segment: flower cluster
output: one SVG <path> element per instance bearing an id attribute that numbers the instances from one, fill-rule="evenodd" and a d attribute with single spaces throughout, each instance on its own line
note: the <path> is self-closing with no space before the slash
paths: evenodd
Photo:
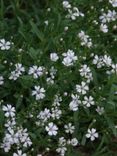
<path id="1" fill-rule="evenodd" d="M 1 148 L 3 148 L 5 152 L 8 152 L 13 148 L 11 147 L 15 145 L 17 147 L 18 153 L 22 153 L 22 151 L 18 149 L 21 149 L 26 148 L 31 146 L 32 144 L 31 140 L 27 131 L 27 129 L 23 129 L 23 127 L 22 126 L 18 127 L 16 121 L 16 112 L 15 107 L 12 107 L 12 105 L 8 104 L 5 106 L 4 104 L 2 109 L 4 112 L 4 114 L 6 118 L 6 122 L 4 126 L 6 127 L 5 135 L 3 139 L 3 143 L 1 144 Z M 16 155 L 15 153 L 12 155 Z M 26 155 L 25 153 L 24 155 Z"/>
<path id="2" fill-rule="evenodd" d="M 78 34 L 78 38 L 79 37 L 81 41 L 81 45 L 83 46 L 87 46 L 89 49 L 92 45 L 92 41 L 91 38 L 87 35 L 86 35 L 84 31 L 82 31 Z"/>
<path id="3" fill-rule="evenodd" d="M 25 68 L 21 65 L 23 64 L 18 63 L 16 64 L 15 65 L 15 70 L 11 71 L 11 73 L 9 77 L 10 80 L 17 80 L 23 73 L 24 71 L 25 73 Z"/>
<path id="4" fill-rule="evenodd" d="M 29 0 L 29 3 L 15 3 L 2 1 L 3 5 L 9 13 L 2 11 L 1 27 L 0 52 L 0 139 L 0 155 L 25 156 L 41 156 L 58 155 L 62 156 L 77 155 L 93 155 L 93 151 L 97 155 L 113 155 L 113 151 L 109 148 L 110 144 L 115 145 L 114 139 L 117 135 L 117 123 L 116 119 L 117 109 L 117 56 L 116 52 L 117 32 L 117 0 L 109 0 L 105 2 L 101 0 L 95 1 L 66 0 L 53 2 L 47 1 L 42 2 L 40 1 L 34 4 Z M 14 17 L 14 11 L 18 11 Z M 15 9 L 10 9 L 10 13 L 8 8 L 14 8 L 15 5 Z M 89 153 L 85 152 L 87 148 Z M 13 16 L 13 19 L 8 17 Z M 11 25 L 9 29 L 9 22 Z M 96 150 L 94 147 L 98 147 Z"/>
<path id="5" fill-rule="evenodd" d="M 80 17 L 84 17 L 84 14 L 82 12 L 81 13 L 77 7 L 72 7 L 72 5 L 67 1 L 63 1 L 63 8 L 67 10 L 68 12 L 67 16 L 66 17 L 66 18 L 70 18 L 70 19 L 75 20 L 78 18 L 76 17 L 82 16 Z"/>
<path id="6" fill-rule="evenodd" d="M 62 54 L 64 57 L 63 61 L 61 62 L 66 66 L 72 66 L 78 59 L 77 55 L 76 57 L 74 51 L 69 49 L 68 50 L 67 52 Z"/>
<path id="7" fill-rule="evenodd" d="M 110 10 L 109 9 L 107 14 L 103 12 L 103 13 L 99 18 L 101 21 L 100 30 L 105 33 L 109 32 L 108 31 L 108 28 L 107 23 L 109 23 L 113 21 L 116 21 L 117 17 L 117 14 L 115 10 L 112 11 Z"/>

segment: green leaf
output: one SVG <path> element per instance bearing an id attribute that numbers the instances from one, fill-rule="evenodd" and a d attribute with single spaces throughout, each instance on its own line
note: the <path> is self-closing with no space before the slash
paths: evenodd
<path id="1" fill-rule="evenodd" d="M 81 145 L 83 145 L 83 147 L 86 143 L 86 136 L 84 134 L 82 138 Z"/>
<path id="2" fill-rule="evenodd" d="M 34 22 L 30 21 L 30 25 L 32 26 L 32 32 L 41 40 L 39 41 L 43 41 L 44 40 L 44 36 L 42 32 L 39 30 L 37 26 Z"/>
<path id="3" fill-rule="evenodd" d="M 34 48 L 31 47 L 29 50 L 29 54 L 32 59 L 36 60 L 38 56 L 39 52 L 39 51 L 34 49 Z"/>
<path id="4" fill-rule="evenodd" d="M 20 82 L 22 86 L 22 87 L 26 89 L 31 87 L 33 83 L 33 78 L 30 77 L 32 76 L 23 76 L 20 78 Z"/>

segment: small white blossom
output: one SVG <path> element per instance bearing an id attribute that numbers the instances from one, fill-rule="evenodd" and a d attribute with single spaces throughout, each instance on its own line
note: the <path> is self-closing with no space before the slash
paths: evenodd
<path id="1" fill-rule="evenodd" d="M 3 76 L 0 76 L 0 85 L 3 85 L 4 84 L 4 80 Z"/>
<path id="2" fill-rule="evenodd" d="M 38 100 L 39 100 L 44 98 L 45 96 L 45 89 L 40 87 L 41 86 L 34 86 L 35 91 L 34 89 L 32 92 L 32 96 L 35 96 L 37 101 Z"/>
<path id="3" fill-rule="evenodd" d="M 109 32 L 108 31 L 108 28 L 106 24 L 101 24 L 100 26 L 100 30 L 105 33 Z"/>
<path id="4" fill-rule="evenodd" d="M 113 73 L 117 74 L 117 64 L 112 64 L 111 66 L 112 68 L 111 73 Z"/>
<path id="5" fill-rule="evenodd" d="M 15 65 L 16 69 L 15 70 L 20 76 L 22 73 L 23 71 L 24 73 L 25 69 L 22 65 L 23 64 L 18 63 L 16 64 Z"/>
<path id="6" fill-rule="evenodd" d="M 74 51 L 69 49 L 68 50 L 67 52 L 62 54 L 64 57 L 63 61 L 62 62 L 64 65 L 68 67 L 68 66 L 72 66 L 78 59 L 77 55 L 76 57 Z"/>
<path id="7" fill-rule="evenodd" d="M 28 74 L 31 75 L 33 75 L 33 78 L 36 79 L 43 75 L 43 69 L 45 69 L 41 66 L 39 67 L 35 65 L 31 67 L 30 66 Z"/>
<path id="8" fill-rule="evenodd" d="M 26 153 L 22 153 L 22 151 L 20 150 L 18 150 L 17 153 L 14 153 L 13 156 L 27 156 Z"/>
<path id="9" fill-rule="evenodd" d="M 81 41 L 81 45 L 84 46 L 84 45 L 88 47 L 88 48 L 92 47 L 92 42 L 91 38 L 87 35 L 86 35 L 84 31 L 82 31 L 78 34 L 78 38 L 79 37 Z"/>
<path id="10" fill-rule="evenodd" d="M 107 13 L 103 13 L 99 18 L 101 21 L 101 23 L 106 25 L 108 23 L 112 21 L 115 21 L 117 18 L 117 14 L 115 10 L 112 11 L 110 10 L 109 9 Z"/>
<path id="11" fill-rule="evenodd" d="M 104 112 L 104 107 L 99 107 L 99 105 L 96 109 L 96 112 L 100 115 L 102 115 Z"/>
<path id="12" fill-rule="evenodd" d="M 97 139 L 98 137 L 98 133 L 97 133 L 95 128 L 91 128 L 93 129 L 88 129 L 86 136 L 88 139 L 89 137 L 91 141 L 94 141 L 96 137 Z"/>
<path id="13" fill-rule="evenodd" d="M 9 104 L 5 105 L 7 106 L 3 106 L 2 110 L 5 112 L 5 116 L 8 117 L 14 117 L 15 115 L 15 107 L 13 107 Z"/>
<path id="14" fill-rule="evenodd" d="M 109 3 L 111 3 L 113 7 L 117 7 L 117 0 L 109 0 Z"/>
<path id="15" fill-rule="evenodd" d="M 72 96 L 72 100 L 69 105 L 70 110 L 75 111 L 79 110 L 78 109 L 78 107 L 81 102 L 79 99 L 79 96 L 77 95 L 73 95 L 72 93 L 71 98 Z"/>
<path id="16" fill-rule="evenodd" d="M 51 61 L 56 62 L 59 58 L 57 54 L 58 53 L 51 53 L 50 56 Z"/>
<path id="17" fill-rule="evenodd" d="M 73 123 L 68 123 L 68 124 L 64 126 L 65 130 L 66 133 L 70 133 L 70 134 L 74 133 L 75 127 L 71 124 Z"/>
<path id="18" fill-rule="evenodd" d="M 15 118 L 13 118 L 9 120 L 10 119 L 8 119 L 4 126 L 8 128 L 8 130 L 13 128 L 16 124 Z"/>
<path id="19" fill-rule="evenodd" d="M 46 108 L 45 107 L 44 111 L 41 111 L 37 116 L 37 118 L 43 122 L 46 122 L 51 116 L 50 110 Z"/>
<path id="20" fill-rule="evenodd" d="M 66 153 L 67 149 L 65 146 L 60 146 L 62 147 L 58 147 L 56 150 L 56 152 L 60 154 L 60 156 L 65 156 L 65 151 Z"/>
<path id="21" fill-rule="evenodd" d="M 93 64 L 97 65 L 97 68 L 100 68 L 104 66 L 104 63 L 102 55 L 100 58 L 98 55 L 95 55 L 93 60 Z"/>
<path id="22" fill-rule="evenodd" d="M 56 136 L 57 135 L 58 127 L 52 122 L 51 121 L 48 125 L 48 126 L 45 127 L 45 128 L 48 133 L 48 135 L 53 136 L 53 135 Z"/>
<path id="23" fill-rule="evenodd" d="M 23 64 L 18 63 L 16 64 L 15 65 L 15 70 L 11 72 L 9 79 L 11 80 L 14 79 L 12 80 L 17 80 L 22 74 L 25 70 L 25 68 L 21 65 Z"/>
<path id="24" fill-rule="evenodd" d="M 93 80 L 92 72 L 91 71 L 89 67 L 85 64 L 83 65 L 82 65 L 80 70 L 78 71 L 80 71 L 80 75 L 85 78 L 87 79 L 87 83 L 88 83 L 92 80 Z"/>
<path id="25" fill-rule="evenodd" d="M 67 148 L 65 147 L 66 145 L 66 139 L 64 137 L 60 137 L 59 140 L 59 141 L 58 145 L 59 143 L 58 147 L 59 146 L 56 150 L 57 154 L 58 152 L 60 156 L 64 156 L 66 151 L 67 151 Z"/>
<path id="26" fill-rule="evenodd" d="M 71 8 L 71 3 L 70 5 L 69 1 L 65 0 L 66 1 L 63 1 L 62 5 L 63 3 L 63 8 L 67 9 Z"/>
<path id="27" fill-rule="evenodd" d="M 61 116 L 62 112 L 59 108 L 55 107 L 56 108 L 52 108 L 52 112 L 51 117 L 54 119 L 59 119 Z"/>
<path id="28" fill-rule="evenodd" d="M 84 82 L 82 80 L 81 85 L 76 85 L 76 91 L 81 94 L 84 95 L 86 94 L 89 89 L 88 85 Z"/>
<path id="29" fill-rule="evenodd" d="M 7 41 L 4 40 L 6 39 L 0 39 L 0 49 L 3 50 L 9 50 L 11 46 L 11 42 Z"/>
<path id="30" fill-rule="evenodd" d="M 17 71 L 12 71 L 9 77 L 10 80 L 17 80 L 19 77 L 19 73 L 15 72 Z"/>
<path id="31" fill-rule="evenodd" d="M 73 138 L 70 140 L 70 144 L 73 146 L 77 146 L 78 145 L 78 141 L 77 138 Z"/>
<path id="32" fill-rule="evenodd" d="M 74 20 L 78 19 L 76 18 L 80 16 L 83 17 L 84 17 L 84 14 L 80 12 L 78 8 L 77 7 L 73 7 L 73 9 L 68 9 L 68 15 L 65 17 L 70 18 L 73 20 Z"/>
<path id="33" fill-rule="evenodd" d="M 107 67 L 111 66 L 112 62 L 112 60 L 110 56 L 104 55 L 103 57 L 103 61 Z"/>
<path id="34" fill-rule="evenodd" d="M 84 100 L 82 102 L 85 107 L 91 107 L 89 106 L 94 105 L 94 100 L 92 96 L 86 97 L 88 96 L 84 96 Z"/>

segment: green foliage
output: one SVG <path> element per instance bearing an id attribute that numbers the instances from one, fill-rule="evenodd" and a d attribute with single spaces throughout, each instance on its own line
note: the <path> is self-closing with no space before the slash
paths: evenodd
<path id="1" fill-rule="evenodd" d="M 5 128 L 6 118 L 2 107 L 7 104 L 11 104 L 16 110 L 16 116 L 17 124 L 28 129 L 30 138 L 31 138 L 33 145 L 27 149 L 23 147 L 23 152 L 28 154 L 30 156 L 36 155 L 41 152 L 43 156 L 49 156 L 56 150 L 58 143 L 59 137 L 73 137 L 78 139 L 79 143 L 77 147 L 70 147 L 67 144 L 68 151 L 66 152 L 66 156 L 117 156 L 117 68 L 115 73 L 108 74 L 105 72 L 113 70 L 112 64 L 117 65 L 117 30 L 116 19 L 109 23 L 108 24 L 109 33 L 105 33 L 100 30 L 101 23 L 99 18 L 103 13 L 102 8 L 107 14 L 108 10 L 113 10 L 117 11 L 117 8 L 112 6 L 109 1 L 89 0 L 69 0 L 70 4 L 75 7 L 78 7 L 79 11 L 83 12 L 85 16 L 83 17 L 79 17 L 75 20 L 65 17 L 68 13 L 67 9 L 63 9 L 62 0 L 10 0 L 12 1 L 4 0 L 0 0 L 0 40 L 3 38 L 13 43 L 9 51 L 4 51 L 0 50 L 0 76 L 4 76 L 5 84 L 0 86 L 0 142 L 2 144 L 5 133 Z M 85 108 L 81 105 L 78 111 L 70 111 L 68 107 L 71 100 L 71 94 L 76 94 L 75 87 L 76 84 L 81 84 L 82 81 L 86 81 L 86 79 L 80 75 L 79 70 L 83 64 L 87 64 L 90 67 L 93 79 L 89 85 L 89 91 L 86 96 L 92 95 L 94 97 L 95 105 L 90 108 Z M 55 124 L 57 124 L 60 130 L 59 136 L 52 138 L 47 134 L 44 126 L 40 127 L 36 125 L 37 115 L 45 108 L 51 109 L 56 94 L 62 96 L 61 108 L 63 115 L 59 121 L 55 118 Z M 72 48 L 79 60 L 74 63 L 74 66 L 67 67 L 62 64 L 63 58 L 63 53 L 65 53 Z M 95 55 L 101 56 L 101 58 L 106 55 L 112 57 L 112 63 L 109 67 L 105 62 L 106 65 L 102 65 L 101 69 L 92 63 Z M 31 94 L 34 86 L 42 86 L 46 91 L 46 97 L 41 101 L 36 100 Z M 25 68 L 24 74 L 15 81 L 9 79 L 11 72 L 15 70 L 15 65 L 18 63 L 22 64 Z M 44 67 L 44 75 L 36 80 L 33 76 L 28 74 L 29 68 L 33 66 L 33 65 L 42 66 Z M 89 48 L 81 45 L 81 41 L 78 35 L 81 31 L 85 31 L 87 36 L 88 34 L 92 40 L 93 47 Z M 87 130 L 92 128 L 95 127 L 99 134 L 97 141 L 92 142 L 86 139 Z M 47 79 L 49 76 L 51 67 L 57 69 L 56 75 L 54 81 L 54 85 L 47 85 Z M 73 123 L 75 127 L 75 130 L 73 134 L 64 134 L 64 127 L 65 123 Z M 1 148 L 0 151 L 0 156 L 9 156 L 16 152 L 15 144 L 7 155 Z M 58 53 L 59 59 L 57 63 L 50 61 L 50 54 L 54 52 Z M 95 111 L 98 106 L 104 108 L 104 112 L 101 116 Z M 85 96 L 79 94 L 81 103 Z M 46 148 L 50 148 L 50 152 L 47 151 Z M 68 30 L 64 29 L 68 26 Z M 48 122 L 52 122 L 50 118 Z M 31 119 L 30 115 L 34 116 Z"/>

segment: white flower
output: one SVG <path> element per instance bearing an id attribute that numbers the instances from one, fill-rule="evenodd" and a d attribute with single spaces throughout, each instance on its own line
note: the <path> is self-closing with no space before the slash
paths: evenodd
<path id="1" fill-rule="evenodd" d="M 65 66 L 69 66 L 73 65 L 72 59 L 68 58 L 70 57 L 65 57 L 62 62 Z"/>
<path id="2" fill-rule="evenodd" d="M 4 84 L 4 80 L 3 76 L 0 76 L 0 85 L 3 85 Z"/>
<path id="3" fill-rule="evenodd" d="M 5 41 L 5 39 L 0 39 L 0 49 L 3 50 L 9 50 L 11 46 L 11 43 L 9 41 Z"/>
<path id="4" fill-rule="evenodd" d="M 67 148 L 65 147 L 66 145 L 66 139 L 64 137 L 60 137 L 59 140 L 59 141 L 58 145 L 59 143 L 58 147 L 59 146 L 56 150 L 57 154 L 58 152 L 60 156 L 64 156 L 66 151 L 67 151 Z"/>
<path id="5" fill-rule="evenodd" d="M 19 138 L 18 133 L 15 133 L 13 129 L 9 129 L 9 133 L 6 133 L 6 137 L 8 140 L 10 144 L 14 144 L 14 143 L 18 144 L 19 143 L 19 139 L 18 136 Z"/>
<path id="6" fill-rule="evenodd" d="M 79 37 L 81 41 L 81 45 L 84 46 L 84 45 L 88 47 L 89 49 L 92 45 L 92 41 L 91 38 L 87 35 L 86 35 L 84 31 L 82 31 L 78 34 L 78 38 Z"/>
<path id="7" fill-rule="evenodd" d="M 20 75 L 22 74 L 23 71 L 24 73 L 25 69 L 22 65 L 23 64 L 18 63 L 16 64 L 15 65 L 16 68 L 15 71 L 16 72 Z"/>
<path id="8" fill-rule="evenodd" d="M 45 22 L 44 20 L 45 25 L 48 26 L 49 21 L 47 19 Z"/>
<path id="9" fill-rule="evenodd" d="M 45 107 L 44 111 L 41 111 L 37 116 L 37 118 L 43 121 L 44 122 L 46 122 L 51 116 L 50 110 L 46 108 Z"/>
<path id="10" fill-rule="evenodd" d="M 113 7 L 117 7 L 117 0 L 109 0 L 109 1 L 112 5 Z"/>
<path id="11" fill-rule="evenodd" d="M 82 95 L 86 94 L 89 89 L 89 88 L 86 84 L 86 83 L 82 81 L 81 84 L 82 85 L 76 85 L 76 90 L 77 92 L 82 94 Z"/>
<path id="12" fill-rule="evenodd" d="M 108 21 L 108 23 L 112 21 L 115 21 L 117 18 L 117 14 L 115 10 L 112 11 L 110 10 L 109 9 L 107 14 L 105 13 L 102 14 L 99 18 L 101 21 L 102 25 L 107 23 Z"/>
<path id="13" fill-rule="evenodd" d="M 63 146 L 64 147 L 59 147 L 56 149 L 56 153 L 57 152 L 61 155 L 59 156 L 64 156 L 66 151 L 67 151 L 67 148 Z"/>
<path id="14" fill-rule="evenodd" d="M 51 61 L 56 62 L 59 58 L 57 54 L 58 53 L 51 53 L 50 56 Z"/>
<path id="15" fill-rule="evenodd" d="M 75 54 L 73 50 L 68 49 L 68 51 L 67 52 L 62 54 L 64 57 L 68 57 L 74 61 L 76 61 L 78 59 L 76 55 L 75 57 Z"/>
<path id="16" fill-rule="evenodd" d="M 107 15 L 108 14 L 104 13 L 98 18 L 101 20 L 101 23 L 106 23 L 108 20 Z"/>
<path id="17" fill-rule="evenodd" d="M 46 80 L 48 84 L 49 85 L 53 85 L 54 83 L 54 79 L 53 81 L 52 77 L 48 77 Z"/>
<path id="18" fill-rule="evenodd" d="M 59 146 L 65 146 L 66 144 L 66 139 L 64 137 L 60 137 L 59 140 Z"/>
<path id="19" fill-rule="evenodd" d="M 52 79 L 54 79 L 57 71 L 58 70 L 54 68 L 56 67 L 52 66 L 50 69 L 50 74 Z"/>
<path id="20" fill-rule="evenodd" d="M 75 127 L 71 124 L 73 123 L 68 123 L 68 124 L 64 126 L 65 130 L 66 133 L 70 133 L 70 134 L 74 133 Z"/>
<path id="21" fill-rule="evenodd" d="M 111 21 L 115 21 L 117 18 L 117 13 L 114 9 L 113 11 L 109 10 L 108 9 L 107 18 L 109 19 L 109 23 Z"/>
<path id="22" fill-rule="evenodd" d="M 94 105 L 94 100 L 92 96 L 86 97 L 88 96 L 85 96 L 83 101 L 82 102 L 84 106 L 89 107 L 92 105 Z"/>
<path id="23" fill-rule="evenodd" d="M 73 101 L 71 101 L 69 105 L 70 110 L 75 111 L 79 110 L 78 109 L 78 103 L 77 103 Z"/>
<path id="24" fill-rule="evenodd" d="M 52 122 L 51 121 L 48 125 L 48 126 L 45 127 L 45 128 L 48 133 L 48 135 L 52 136 L 52 135 L 56 136 L 57 135 L 58 127 Z"/>
<path id="25" fill-rule="evenodd" d="M 13 156 L 27 156 L 25 152 L 24 155 L 21 150 L 18 150 L 17 153 L 14 153 Z"/>
<path id="26" fill-rule="evenodd" d="M 60 106 L 60 102 L 62 102 L 62 97 L 59 95 L 55 95 L 53 104 L 51 104 L 55 107 L 56 107 Z"/>
<path id="27" fill-rule="evenodd" d="M 4 126 L 8 128 L 9 129 L 13 128 L 16 124 L 15 118 L 13 118 L 9 120 L 10 119 L 8 119 Z"/>
<path id="28" fill-rule="evenodd" d="M 63 3 L 63 8 L 67 9 L 71 8 L 71 4 L 67 1 L 65 1 L 67 0 L 63 1 L 62 5 Z"/>
<path id="29" fill-rule="evenodd" d="M 68 13 L 70 13 L 65 17 L 70 18 L 73 20 L 77 20 L 75 19 L 80 16 L 84 17 L 84 14 L 80 12 L 78 8 L 77 7 L 73 7 L 73 9 L 68 9 Z"/>
<path id="30" fill-rule="evenodd" d="M 11 148 L 11 146 L 7 140 L 5 143 L 5 141 L 1 144 L 1 148 L 3 148 L 5 152 L 9 152 L 9 151 Z"/>
<path id="31" fill-rule="evenodd" d="M 73 50 L 68 49 L 68 51 L 67 52 L 62 54 L 64 57 L 63 61 L 61 62 L 66 66 L 72 66 L 74 62 L 75 63 L 78 59 L 76 55 L 75 57 L 75 54 Z"/>
<path id="32" fill-rule="evenodd" d="M 54 119 L 59 119 L 61 116 L 62 112 L 59 108 L 55 107 L 56 108 L 52 108 L 52 112 L 51 117 Z"/>
<path id="33" fill-rule="evenodd" d="M 24 142 L 23 147 L 27 147 L 32 145 L 31 139 L 28 137 L 26 137 L 23 142 Z"/>
<path id="34" fill-rule="evenodd" d="M 15 115 L 15 107 L 13 107 L 9 104 L 6 105 L 8 106 L 3 106 L 2 110 L 5 112 L 5 116 L 8 117 L 14 117 Z"/>
<path id="35" fill-rule="evenodd" d="M 103 58 L 103 62 L 107 65 L 105 66 L 109 66 L 107 67 L 111 66 L 112 62 L 112 60 L 110 56 L 104 55 Z"/>
<path id="36" fill-rule="evenodd" d="M 91 141 L 94 141 L 96 137 L 97 139 L 98 137 L 98 133 L 97 133 L 95 128 L 91 128 L 93 129 L 88 129 L 88 131 L 86 135 L 87 138 L 90 138 Z"/>
<path id="37" fill-rule="evenodd" d="M 78 71 L 80 71 L 80 75 L 83 76 L 88 76 L 86 75 L 90 72 L 90 68 L 85 64 L 86 65 L 82 65 L 81 69 Z"/>
<path id="38" fill-rule="evenodd" d="M 19 73 L 15 71 L 12 71 L 9 78 L 11 80 L 17 80 L 19 77 Z"/>
<path id="39" fill-rule="evenodd" d="M 100 30 L 105 33 L 109 32 L 108 31 L 108 28 L 106 24 L 101 24 L 100 26 Z"/>
<path id="40" fill-rule="evenodd" d="M 80 75 L 88 80 L 86 81 L 89 82 L 92 80 L 93 80 L 92 72 L 91 71 L 89 67 L 85 64 L 83 65 L 82 65 L 80 70 L 78 71 L 80 71 Z"/>
<path id="41" fill-rule="evenodd" d="M 56 153 L 57 152 L 61 155 L 59 156 L 64 156 L 66 151 L 67 151 L 67 148 L 63 146 L 59 147 L 56 149 Z"/>
<path id="42" fill-rule="evenodd" d="M 101 55 L 100 57 L 97 55 L 95 55 L 93 60 L 93 64 L 97 65 L 97 68 L 100 68 L 104 66 L 104 64 L 103 57 Z"/>
<path id="43" fill-rule="evenodd" d="M 96 109 L 96 113 L 97 111 L 99 115 L 102 115 L 104 112 L 104 107 L 99 107 L 99 105 Z"/>
<path id="44" fill-rule="evenodd" d="M 78 144 L 78 140 L 76 138 L 72 138 L 70 142 L 71 145 L 73 146 L 77 146 Z"/>
<path id="45" fill-rule="evenodd" d="M 21 76 L 19 75 L 23 75 L 22 74 L 25 70 L 25 68 L 21 65 L 23 64 L 18 63 L 16 64 L 15 65 L 15 70 L 11 72 L 9 79 L 11 80 L 14 79 L 12 80 L 16 80 Z"/>
<path id="46" fill-rule="evenodd" d="M 34 86 L 35 90 L 32 91 L 32 96 L 36 96 L 36 100 L 39 100 L 44 98 L 45 96 L 45 89 L 40 87 L 41 86 Z"/>
<path id="47" fill-rule="evenodd" d="M 111 65 L 112 69 L 111 72 L 117 74 L 117 64 L 113 64 Z"/>
<path id="48" fill-rule="evenodd" d="M 73 95 L 72 93 L 71 98 L 72 96 L 72 100 L 69 105 L 70 110 L 75 111 L 79 110 L 78 109 L 78 107 L 81 102 L 79 99 L 79 96 L 77 95 Z"/>
<path id="49" fill-rule="evenodd" d="M 31 75 L 33 75 L 33 78 L 36 79 L 41 76 L 43 75 L 43 67 L 39 66 L 41 67 L 39 67 L 35 65 L 31 67 L 30 66 L 28 74 Z"/>
<path id="50" fill-rule="evenodd" d="M 68 57 L 65 57 L 62 62 L 65 66 L 72 66 L 73 64 L 72 60 Z"/>
<path id="51" fill-rule="evenodd" d="M 70 28 L 67 26 L 65 28 L 64 26 L 64 31 L 66 31 Z"/>

